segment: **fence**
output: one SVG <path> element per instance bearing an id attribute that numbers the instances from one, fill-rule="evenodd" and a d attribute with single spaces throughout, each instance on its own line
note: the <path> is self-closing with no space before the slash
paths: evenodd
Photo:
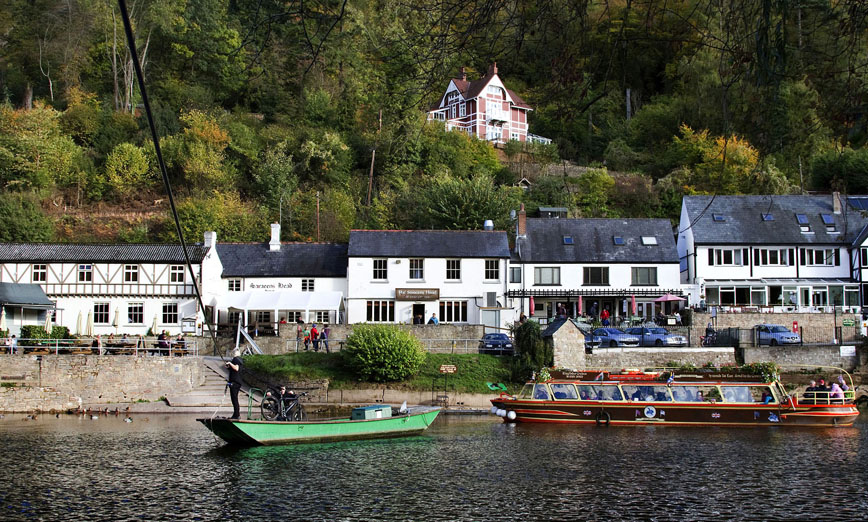
<path id="1" fill-rule="evenodd" d="M 497 355 L 512 355 L 514 350 L 506 348 L 487 349 L 481 346 L 480 339 L 419 339 L 426 352 L 433 353 L 472 354 L 485 353 Z M 303 342 L 292 339 L 288 339 L 285 344 L 287 353 L 296 353 L 315 350 L 313 342 L 306 348 Z M 328 352 L 340 352 L 346 344 L 346 339 L 339 339 L 333 338 L 328 340 Z M 319 340 L 319 351 L 327 351 L 323 340 Z"/>
<path id="2" fill-rule="evenodd" d="M 0 353 L 22 355 L 151 355 L 174 356 L 199 356 L 198 342 L 194 340 L 181 340 L 175 339 L 161 340 L 155 337 L 136 337 L 124 339 L 102 339 L 98 341 L 93 338 L 63 339 L 35 339 L 27 338 L 15 339 L 14 343 L 8 339 L 0 348 Z"/>
<path id="3" fill-rule="evenodd" d="M 850 327 L 838 326 L 830 327 L 799 327 L 797 340 L 790 339 L 788 335 L 761 333 L 757 327 L 751 328 L 725 328 L 715 329 L 715 335 L 704 341 L 703 346 L 732 347 L 738 347 L 768 345 L 779 345 L 784 346 L 789 344 L 802 345 L 836 345 L 862 343 L 860 328 L 855 326 Z M 705 337 L 704 327 L 701 334 Z M 691 329 L 699 330 L 699 326 Z"/>

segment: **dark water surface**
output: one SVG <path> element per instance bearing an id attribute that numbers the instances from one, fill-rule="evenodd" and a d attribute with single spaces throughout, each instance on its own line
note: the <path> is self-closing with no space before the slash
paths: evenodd
<path id="1" fill-rule="evenodd" d="M 0 422 L 0 520 L 36 519 L 55 520 L 373 520 L 638 519 L 681 520 L 733 519 L 760 520 L 792 519 L 863 520 L 868 516 L 868 426 L 863 414 L 855 428 L 805 429 L 613 427 L 609 428 L 504 424 L 492 417 L 440 416 L 425 435 L 403 439 L 240 449 L 227 449 L 189 416 L 139 415 L 129 424 L 120 417 L 83 418 L 46 416 L 26 421 L 23 414 L 8 414 Z"/>

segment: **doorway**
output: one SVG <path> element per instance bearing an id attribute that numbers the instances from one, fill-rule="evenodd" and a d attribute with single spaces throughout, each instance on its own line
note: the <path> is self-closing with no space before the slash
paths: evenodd
<path id="1" fill-rule="evenodd" d="M 424 324 L 425 320 L 425 304 L 421 303 L 414 303 L 412 306 L 412 310 L 413 324 Z"/>

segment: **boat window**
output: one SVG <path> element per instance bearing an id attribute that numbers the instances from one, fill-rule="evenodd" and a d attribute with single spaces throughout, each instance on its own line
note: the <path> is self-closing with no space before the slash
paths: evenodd
<path id="1" fill-rule="evenodd" d="M 616 385 L 578 385 L 579 397 L 583 400 L 594 400 L 617 401 L 623 400 L 620 390 L 618 389 Z"/>
<path id="2" fill-rule="evenodd" d="M 672 401 L 672 397 L 667 386 L 634 386 L 628 385 L 622 387 L 628 400 L 637 401 Z"/>
<path id="3" fill-rule="evenodd" d="M 675 401 L 682 402 L 718 402 L 720 399 L 720 392 L 716 386 L 672 386 L 672 393 Z"/>
<path id="4" fill-rule="evenodd" d="M 723 393 L 724 401 L 730 403 L 751 403 L 755 402 L 751 394 L 750 387 L 742 386 L 721 386 L 722 391 Z"/>
<path id="5" fill-rule="evenodd" d="M 525 384 L 519 394 L 517 398 L 524 399 L 528 399 L 532 398 L 533 394 L 533 384 Z"/>
<path id="6" fill-rule="evenodd" d="M 748 390 L 752 398 L 752 402 L 764 404 L 777 404 L 778 402 L 775 398 L 775 396 L 769 386 L 752 386 L 748 388 Z"/>
<path id="7" fill-rule="evenodd" d="M 551 384 L 551 388 L 554 398 L 560 400 L 577 399 L 578 397 L 574 384 Z"/>
<path id="8" fill-rule="evenodd" d="M 548 391 L 548 387 L 544 384 L 536 384 L 534 388 L 534 393 L 533 398 L 536 399 L 546 400 L 550 400 L 550 396 Z"/>

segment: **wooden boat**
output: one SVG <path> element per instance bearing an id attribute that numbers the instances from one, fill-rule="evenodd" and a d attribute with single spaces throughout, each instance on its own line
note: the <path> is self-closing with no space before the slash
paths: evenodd
<path id="1" fill-rule="evenodd" d="M 436 418 L 441 408 L 436 407 L 414 407 L 392 415 L 390 407 L 386 406 L 390 412 L 380 417 L 355 419 L 357 411 L 365 408 L 354 409 L 354 415 L 349 418 L 297 421 L 280 421 L 248 420 L 221 418 L 204 418 L 196 419 L 227 443 L 235 445 L 272 445 L 399 437 L 419 434 L 426 430 Z"/>
<path id="2" fill-rule="evenodd" d="M 527 383 L 517 397 L 503 393 L 492 401 L 492 412 L 506 421 L 606 425 L 743 426 L 851 426 L 860 412 L 855 406 L 852 379 L 842 399 L 829 392 L 816 391 L 788 394 L 778 378 L 738 372 L 707 371 L 561 371 L 553 370 L 547 380 Z"/>

